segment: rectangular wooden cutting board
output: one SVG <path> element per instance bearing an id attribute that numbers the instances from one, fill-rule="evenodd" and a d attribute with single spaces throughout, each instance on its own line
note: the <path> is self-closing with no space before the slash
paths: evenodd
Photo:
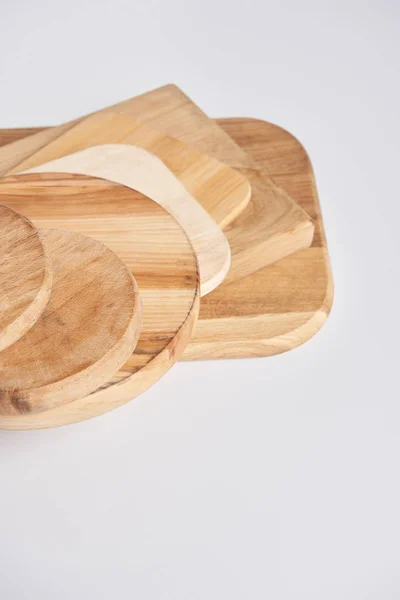
<path id="1" fill-rule="evenodd" d="M 226 134 L 230 136 L 274 182 L 296 199 L 303 209 L 315 220 L 315 235 L 311 246 L 280 260 L 273 265 L 261 269 L 231 284 L 224 283 L 202 300 L 199 319 L 194 335 L 184 354 L 185 360 L 223 358 L 269 356 L 289 350 L 305 342 L 320 329 L 328 317 L 333 302 L 333 283 L 322 217 L 312 168 L 306 152 L 300 143 L 287 131 L 264 121 L 243 118 L 239 119 L 221 119 L 217 121 Z M 0 130 L 0 146 L 9 143 L 14 137 L 13 130 Z M 25 129 L 16 129 L 14 139 L 23 139 Z M 29 128 L 27 136 L 33 132 Z"/>
<path id="2" fill-rule="evenodd" d="M 232 282 L 302 248 L 309 247 L 312 241 L 314 230 L 314 222 L 290 196 L 271 181 L 261 166 L 256 164 L 250 155 L 243 150 L 216 122 L 210 119 L 175 85 L 168 85 L 103 110 L 116 112 L 134 117 L 147 123 L 153 128 L 195 147 L 199 150 L 220 161 L 239 170 L 249 180 L 252 190 L 250 201 L 238 218 L 225 228 L 225 234 L 230 244 L 232 252 L 231 267 L 226 279 L 227 282 Z M 76 122 L 72 122 L 56 128 L 49 129 L 24 139 L 20 139 L 6 148 L 0 149 L 0 175 L 21 170 L 21 164 L 26 165 L 27 158 L 73 127 Z"/>

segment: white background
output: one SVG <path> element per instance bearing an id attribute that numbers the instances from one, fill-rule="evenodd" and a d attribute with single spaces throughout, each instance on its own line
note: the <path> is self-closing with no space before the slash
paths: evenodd
<path id="1" fill-rule="evenodd" d="M 334 272 L 336 293 L 332 315 L 323 330 L 303 347 L 274 358 L 179 364 L 141 398 L 109 414 L 81 424 L 40 432 L 0 432 L 0 597 L 5 600 L 123 599 L 158 600 L 390 600 L 400 598 L 400 555 L 399 232 L 399 141 L 400 3 L 396 0 L 355 1 L 179 0 L 48 1 L 2 0 L 0 8 L 0 127 L 56 124 L 169 82 L 177 83 L 211 116 L 245 116 L 263 118 L 287 128 L 303 142 L 314 164 Z"/>

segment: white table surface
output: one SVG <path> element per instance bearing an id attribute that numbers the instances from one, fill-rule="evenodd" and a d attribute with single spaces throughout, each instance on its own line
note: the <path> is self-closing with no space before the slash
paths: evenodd
<path id="1" fill-rule="evenodd" d="M 3 0 L 0 6 L 0 127 L 56 124 L 172 81 L 181 86 L 211 116 L 245 116 L 263 118 L 287 128 L 305 144 L 315 169 L 335 279 L 335 304 L 329 321 L 315 338 L 292 352 L 274 358 L 179 364 L 139 399 L 109 414 L 74 426 L 38 432 L 0 432 L 0 597 L 5 600 L 123 599 L 154 600 L 391 600 L 400 598 L 400 552 L 399 235 L 399 137 L 400 3 L 395 0 L 354 1 L 177 0 L 33 2 L 29 0 Z"/>

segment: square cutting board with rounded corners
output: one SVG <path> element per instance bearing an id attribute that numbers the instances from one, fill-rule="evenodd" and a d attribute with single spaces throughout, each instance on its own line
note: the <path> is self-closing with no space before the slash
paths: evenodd
<path id="1" fill-rule="evenodd" d="M 231 284 L 224 283 L 202 300 L 199 319 L 193 337 L 184 354 L 185 360 L 222 358 L 269 356 L 289 350 L 307 341 L 323 326 L 329 314 L 333 299 L 333 282 L 320 206 L 311 164 L 307 154 L 300 142 L 284 129 L 264 121 L 246 118 L 217 120 L 219 127 L 236 142 L 266 175 L 296 200 L 315 222 L 315 234 L 311 246 L 280 260 L 273 265 L 265 267 Z M 4 145 L 47 129 L 30 129 L 0 130 L 0 145 Z"/>
<path id="2" fill-rule="evenodd" d="M 231 267 L 226 278 L 226 282 L 232 282 L 300 249 L 309 247 L 312 241 L 314 230 L 314 223 L 302 208 L 287 193 L 272 182 L 260 166 L 214 121 L 208 118 L 206 114 L 175 85 L 168 85 L 132 98 L 99 112 L 111 111 L 137 118 L 159 131 L 190 145 L 231 167 L 238 169 L 250 182 L 252 192 L 250 200 L 238 219 L 225 228 L 225 233 L 231 247 L 232 255 Z M 46 130 L 22 140 L 17 141 L 7 148 L 0 149 L 0 175 L 23 170 L 26 159 L 75 125 L 76 121 L 58 127 Z"/>

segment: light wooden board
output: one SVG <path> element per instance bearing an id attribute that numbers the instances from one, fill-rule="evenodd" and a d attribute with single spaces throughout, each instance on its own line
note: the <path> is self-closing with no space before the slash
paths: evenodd
<path id="1" fill-rule="evenodd" d="M 50 297 L 52 277 L 51 263 L 43 245 L 41 238 L 37 230 L 29 220 L 4 205 L 0 205 L 0 352 L 14 343 L 34 325 L 42 313 Z"/>
<path id="2" fill-rule="evenodd" d="M 242 118 L 238 119 L 219 119 L 218 123 L 268 176 L 296 200 L 315 222 L 315 235 L 311 247 L 287 257 L 274 265 L 261 269 L 233 284 L 224 283 L 216 290 L 203 299 L 199 318 L 192 341 L 188 346 L 183 358 L 187 360 L 212 358 L 269 356 L 293 349 L 311 338 L 325 323 L 333 303 L 333 283 L 320 205 L 311 164 L 305 149 L 297 139 L 280 127 L 260 120 Z M 0 129 L 0 144 L 10 140 L 10 129 L 2 136 Z M 16 131 L 18 139 L 22 138 L 24 130 Z"/>
<path id="3" fill-rule="evenodd" d="M 159 158 L 189 192 L 211 216 L 220 227 L 226 227 L 241 213 L 250 200 L 251 188 L 246 178 L 235 170 L 191 146 L 151 128 L 146 124 L 128 116 L 110 112 L 102 112 L 83 119 L 77 124 L 22 162 L 10 172 L 24 171 L 53 160 L 91 147 L 107 144 L 128 144 L 142 148 Z"/>
<path id="4" fill-rule="evenodd" d="M 61 151 L 62 158 L 46 162 L 30 169 L 24 172 L 42 172 L 75 173 L 102 178 L 131 187 L 157 202 L 175 217 L 190 239 L 198 259 L 200 272 L 201 296 L 209 293 L 221 283 L 229 270 L 230 262 L 230 247 L 220 228 L 206 210 L 192 197 L 184 186 L 173 174 L 158 157 L 141 148 L 124 144 L 109 144 L 96 146 L 65 156 Z M 45 151 L 46 158 L 56 157 L 60 152 Z M 62 136 L 55 143 L 62 142 Z M 79 143 L 73 147 L 79 148 Z"/>
<path id="5" fill-rule="evenodd" d="M 52 264 L 53 280 L 50 298 L 42 314 L 33 327 L 15 343 L 0 353 L 0 424 L 2 416 L 13 415 L 17 423 L 20 416 L 47 410 L 79 399 L 95 390 L 113 376 L 131 355 L 138 341 L 141 316 L 141 307 L 137 286 L 131 272 L 117 256 L 104 245 L 93 239 L 74 232 L 43 228 L 40 235 Z"/>
<path id="6" fill-rule="evenodd" d="M 313 222 L 300 206 L 283 190 L 275 185 L 245 151 L 238 146 L 215 122 L 210 119 L 178 88 L 172 84 L 130 99 L 104 110 L 116 112 L 134 117 L 146 122 L 153 128 L 195 147 L 226 164 L 237 169 L 249 180 L 252 190 L 250 202 L 239 218 L 224 231 L 231 247 L 232 256 L 231 267 L 226 280 L 234 281 L 258 269 L 311 244 L 314 230 Z M 0 173 L 6 173 L 20 164 L 29 156 L 71 128 L 76 123 L 72 122 L 57 128 L 43 131 L 0 150 Z"/>
<path id="7" fill-rule="evenodd" d="M 27 215 L 39 229 L 58 228 L 87 235 L 103 243 L 116 253 L 134 274 L 139 287 L 142 304 L 142 318 L 139 340 L 134 352 L 121 369 L 98 390 L 86 397 L 39 413 L 3 416 L 0 420 L 0 427 L 10 429 L 25 429 L 49 427 L 80 421 L 108 411 L 130 400 L 155 383 L 181 356 L 193 332 L 199 309 L 199 274 L 197 260 L 188 238 L 174 218 L 156 203 L 130 188 L 100 179 L 76 175 L 50 174 L 17 175 L 0 180 L 0 202 L 6 197 L 9 206 Z"/>

